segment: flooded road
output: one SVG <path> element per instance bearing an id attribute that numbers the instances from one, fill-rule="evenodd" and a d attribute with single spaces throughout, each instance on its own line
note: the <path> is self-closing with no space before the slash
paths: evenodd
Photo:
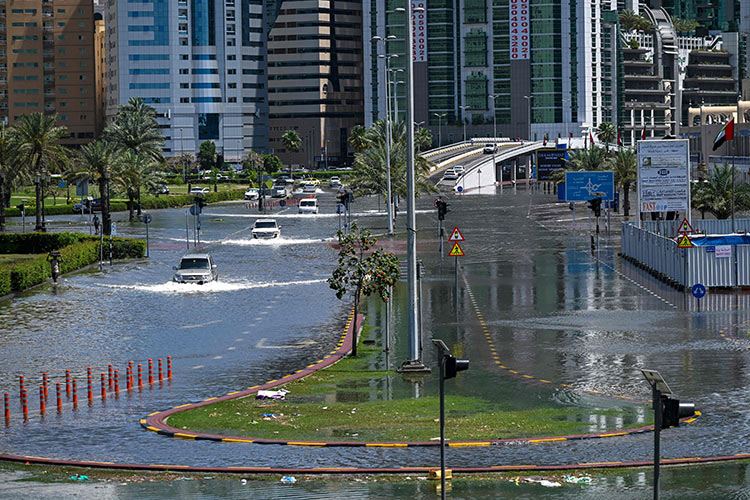
<path id="1" fill-rule="evenodd" d="M 47 284 L 0 305 L 0 319 L 4 326 L 0 339 L 0 389 L 12 394 L 12 424 L 0 431 L 2 452 L 58 458 L 141 463 L 219 466 L 368 467 L 437 466 L 438 449 L 315 448 L 198 442 L 171 439 L 140 429 L 138 420 L 151 412 L 243 389 L 284 375 L 319 359 L 339 337 L 351 304 L 337 300 L 325 282 L 335 265 L 335 252 L 327 245 L 338 227 L 333 193 L 320 193 L 321 215 L 300 217 L 292 207 L 273 214 L 281 227 L 281 240 L 253 241 L 249 229 L 259 214 L 241 204 L 213 205 L 203 212 L 201 240 L 219 265 L 219 281 L 204 286 L 172 284 L 172 267 L 185 251 L 185 209 L 153 211 L 151 259 L 96 269 L 65 277 L 58 286 Z M 591 432 L 643 425 L 650 413 L 643 402 L 651 397 L 639 368 L 659 368 L 675 393 L 694 402 L 704 415 L 694 423 L 662 433 L 662 454 L 670 458 L 734 454 L 750 451 L 747 432 L 749 300 L 743 295 L 710 295 L 700 303 L 660 283 L 617 257 L 619 237 L 602 235 L 600 251 L 591 256 L 587 221 L 581 218 L 574 224 L 567 206 L 552 202 L 552 195 L 506 189 L 501 197 L 492 193 L 452 198 L 446 228 L 458 225 L 465 236 L 457 296 L 454 287 L 454 260 L 439 255 L 433 199 L 420 199 L 418 249 L 427 270 L 422 286 L 425 363 L 435 365 L 429 337 L 443 338 L 451 348 L 472 360 L 471 369 L 449 384 L 452 393 L 488 394 L 516 409 L 551 402 L 564 408 L 597 409 L 625 409 L 626 418 L 585 419 Z M 123 373 L 127 362 L 143 363 L 170 355 L 174 361 L 174 381 L 71 410 L 68 406 L 60 416 L 51 408 L 44 419 L 38 417 L 37 387 L 45 370 L 56 383 L 69 368 L 83 388 L 87 366 L 93 366 L 97 391 L 99 374 L 112 362 Z M 652 457 L 652 435 L 640 434 L 600 440 L 448 450 L 452 467 L 646 460 Z M 395 289 L 395 350 L 391 367 L 400 365 L 407 352 L 404 284 Z M 416 396 L 437 393 L 435 375 L 413 385 L 394 375 L 391 390 Z M 375 216 L 378 201 L 365 198 L 354 205 L 363 225 L 382 233 L 386 221 Z M 17 375 L 25 374 L 31 402 L 31 420 L 24 425 L 19 418 Z M 143 237 L 143 224 L 117 223 L 119 234 Z M 51 218 L 56 228 L 81 226 L 81 216 Z M 372 301 L 368 322 L 382 326 L 382 305 Z"/>

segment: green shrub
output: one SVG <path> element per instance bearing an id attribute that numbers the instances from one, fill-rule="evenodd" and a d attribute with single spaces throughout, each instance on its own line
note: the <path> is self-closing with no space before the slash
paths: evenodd
<path id="1" fill-rule="evenodd" d="M 11 293 L 12 289 L 11 284 L 11 267 L 7 265 L 3 266 L 0 266 L 0 297 L 5 296 Z"/>
<path id="2" fill-rule="evenodd" d="M 0 254 L 41 254 L 80 242 L 83 235 L 76 233 L 65 232 L 63 233 L 40 233 L 35 232 L 26 234 L 10 233 L 4 233 L 0 234 Z"/>
<path id="3" fill-rule="evenodd" d="M 49 263 L 46 262 L 46 257 L 40 257 L 31 261 L 24 262 L 13 265 L 10 273 L 11 285 L 12 291 L 21 291 L 43 282 L 52 274 L 49 268 Z"/>

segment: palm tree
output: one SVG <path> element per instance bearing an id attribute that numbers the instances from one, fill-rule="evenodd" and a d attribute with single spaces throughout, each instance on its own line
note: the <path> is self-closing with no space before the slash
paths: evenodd
<path id="1" fill-rule="evenodd" d="M 631 184 L 636 181 L 636 152 L 632 149 L 628 148 L 626 149 L 619 149 L 608 161 L 608 168 L 612 169 L 614 173 L 615 187 L 623 189 L 623 215 L 628 218 L 630 205 L 629 200 L 629 191 Z"/>
<path id="2" fill-rule="evenodd" d="M 300 137 L 295 130 L 287 130 L 282 137 L 282 142 L 285 149 L 294 152 L 299 152 L 302 141 Z M 292 166 L 290 161 L 289 170 L 289 174 L 291 178 L 292 175 Z"/>
<path id="3" fill-rule="evenodd" d="M 150 156 L 130 151 L 126 151 L 118 156 L 113 167 L 113 179 L 125 192 L 128 198 L 129 222 L 135 221 L 136 199 L 138 216 L 142 215 L 140 202 L 142 189 L 152 190 L 164 183 L 164 179 L 159 170 L 162 164 Z"/>
<path id="4" fill-rule="evenodd" d="M 155 117 L 155 112 L 152 107 L 145 105 L 140 98 L 131 98 L 129 102 L 121 107 L 115 118 L 106 128 L 104 132 L 105 138 L 121 151 L 127 150 L 139 154 L 147 155 L 159 161 L 163 161 L 162 150 L 164 143 L 164 138 Z"/>
<path id="5" fill-rule="evenodd" d="M 425 151 L 431 147 L 433 139 L 432 133 L 429 129 L 420 127 L 415 131 L 414 137 L 415 145 L 417 152 Z"/>
<path id="6" fill-rule="evenodd" d="M 572 154 L 571 158 L 567 160 L 568 166 L 567 170 L 580 170 L 587 171 L 600 170 L 606 159 L 606 149 L 594 145 L 587 149 L 579 150 Z"/>
<path id="7" fill-rule="evenodd" d="M 5 217 L 5 207 L 10 198 L 11 187 L 15 178 L 23 173 L 23 167 L 22 163 L 18 162 L 13 139 L 12 129 L 0 122 L 0 231 L 4 231 Z"/>
<path id="8" fill-rule="evenodd" d="M 113 159 L 113 148 L 111 144 L 102 140 L 97 140 L 81 147 L 77 155 L 77 160 L 74 166 L 75 171 L 73 173 L 76 178 L 86 177 L 97 182 L 99 186 L 102 210 L 102 235 L 109 235 L 111 231 L 110 199 L 109 186 L 110 167 Z"/>
<path id="9" fill-rule="evenodd" d="M 637 14 L 630 10 L 625 10 L 619 13 L 619 21 L 624 32 L 640 31 L 644 32 L 649 30 L 652 26 L 651 22 L 647 19 Z"/>
<path id="10" fill-rule="evenodd" d="M 597 136 L 599 140 L 605 142 L 605 150 L 609 153 L 609 144 L 616 140 L 617 134 L 615 127 L 611 123 L 607 122 L 602 122 L 597 129 Z"/>
<path id="11" fill-rule="evenodd" d="M 712 176 L 707 180 L 697 184 L 693 189 L 692 205 L 703 212 L 707 211 L 711 213 L 718 219 L 725 219 L 731 217 L 732 177 L 732 167 L 725 164 L 715 168 Z M 735 184 L 735 210 L 744 210 L 750 208 L 750 185 L 742 183 L 743 184 Z"/>
<path id="12" fill-rule="evenodd" d="M 360 153 L 366 150 L 370 145 L 365 136 L 367 129 L 362 125 L 357 125 L 351 128 L 349 139 L 348 140 L 349 144 L 356 153 Z"/>
<path id="13" fill-rule="evenodd" d="M 68 136 L 67 127 L 55 126 L 57 115 L 45 115 L 39 112 L 26 115 L 22 115 L 15 125 L 13 134 L 17 152 L 21 158 L 25 159 L 36 175 L 42 175 L 42 170 L 62 163 L 67 156 L 67 150 L 59 144 L 60 140 Z M 42 222 L 42 212 L 41 208 L 42 198 L 40 183 L 37 181 L 35 189 L 36 201 L 35 214 L 36 220 L 35 231 L 47 231 Z"/>

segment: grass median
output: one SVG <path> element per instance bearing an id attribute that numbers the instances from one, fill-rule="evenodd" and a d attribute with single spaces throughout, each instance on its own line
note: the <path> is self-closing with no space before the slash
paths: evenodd
<path id="1" fill-rule="evenodd" d="M 335 440 L 369 442 L 400 441 L 430 441 L 439 438 L 439 400 L 436 389 L 423 390 L 423 395 L 415 399 L 400 375 L 394 372 L 372 369 L 383 351 L 370 341 L 360 345 L 358 358 L 347 358 L 330 367 L 282 387 L 289 391 L 285 400 L 257 400 L 254 396 L 210 405 L 172 415 L 167 422 L 171 426 L 188 431 L 258 438 L 297 441 Z M 502 398 L 493 398 L 493 391 L 485 391 L 484 396 L 470 393 L 446 395 L 446 436 L 453 441 L 536 437 L 586 433 L 604 429 L 592 427 L 592 422 L 632 421 L 634 408 L 609 407 L 601 408 L 584 408 L 556 403 L 551 398 L 515 408 Z M 366 326 L 361 338 L 366 339 L 374 333 Z M 435 383 L 438 375 L 432 373 L 431 377 Z M 467 377 L 467 372 L 458 377 Z"/>

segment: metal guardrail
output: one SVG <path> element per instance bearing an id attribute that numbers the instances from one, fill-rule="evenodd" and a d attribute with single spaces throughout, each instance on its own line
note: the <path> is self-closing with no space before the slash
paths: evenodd
<path id="1" fill-rule="evenodd" d="M 632 222 L 623 222 L 621 249 L 623 255 L 648 269 L 658 276 L 666 278 L 686 287 L 691 287 L 695 284 L 700 283 L 707 287 L 725 287 L 750 286 L 750 245 L 732 245 L 731 255 L 727 258 L 717 258 L 715 251 L 709 251 L 710 247 L 698 246 L 691 248 L 678 248 L 675 237 L 680 221 L 644 221 L 641 230 Z M 721 220 L 701 220 L 693 224 L 694 228 L 709 234 L 729 234 L 731 229 L 731 221 Z M 750 219 L 735 220 L 735 226 L 738 231 L 750 229 Z"/>

